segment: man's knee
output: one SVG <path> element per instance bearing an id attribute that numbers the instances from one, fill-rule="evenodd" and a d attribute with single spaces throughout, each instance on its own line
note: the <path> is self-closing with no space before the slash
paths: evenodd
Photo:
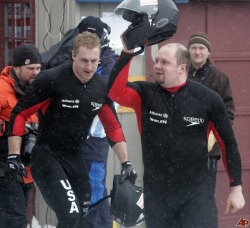
<path id="1" fill-rule="evenodd" d="M 58 228 L 63 228 L 68 227 L 73 228 L 77 227 L 77 226 L 80 221 L 81 217 L 80 213 L 66 213 L 68 214 L 61 215 L 57 215 L 58 222 L 57 227 Z"/>

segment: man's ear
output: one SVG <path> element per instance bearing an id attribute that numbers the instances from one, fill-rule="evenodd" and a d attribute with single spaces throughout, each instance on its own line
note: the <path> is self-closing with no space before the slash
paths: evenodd
<path id="1" fill-rule="evenodd" d="M 76 56 L 74 50 L 72 50 L 72 59 L 74 60 Z"/>
<path id="2" fill-rule="evenodd" d="M 179 71 L 181 74 L 185 73 L 185 72 L 187 68 L 187 64 L 180 64 L 179 67 Z"/>

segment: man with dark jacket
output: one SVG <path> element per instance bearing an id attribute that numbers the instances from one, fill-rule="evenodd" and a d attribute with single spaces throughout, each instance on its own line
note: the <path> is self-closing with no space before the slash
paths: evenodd
<path id="1" fill-rule="evenodd" d="M 204 33 L 199 32 L 190 36 L 188 43 L 188 48 L 191 58 L 191 66 L 189 70 L 188 77 L 190 79 L 200 83 L 219 94 L 223 100 L 227 110 L 231 123 L 232 125 L 235 115 L 235 109 L 233 97 L 229 79 L 225 74 L 212 65 L 209 59 L 210 54 L 211 50 L 211 43 L 209 37 Z M 217 165 L 217 161 L 220 159 L 221 153 L 218 143 L 216 141 L 213 131 L 210 131 L 208 141 L 208 148 L 209 156 L 208 165 L 210 172 L 213 190 L 215 190 L 216 179 Z"/>
<path id="2" fill-rule="evenodd" d="M 37 48 L 30 44 L 22 44 L 15 49 L 13 55 L 13 62 L 12 66 L 6 66 L 2 71 L 0 77 L 0 118 L 1 122 L 0 143 L 0 228 L 27 228 L 26 209 L 29 196 L 34 184 L 33 178 L 32 178 L 29 165 L 29 151 L 24 151 L 26 147 L 22 146 L 21 159 L 24 163 L 27 176 L 17 175 L 18 181 L 15 186 L 9 184 L 4 176 L 4 166 L 7 159 L 8 151 L 7 129 L 10 119 L 12 110 L 26 89 L 37 76 L 41 69 L 41 59 Z M 36 126 L 38 119 L 36 114 L 32 114 L 27 120 L 30 125 L 27 126 Z M 24 136 L 24 142 L 28 143 L 29 133 Z"/>

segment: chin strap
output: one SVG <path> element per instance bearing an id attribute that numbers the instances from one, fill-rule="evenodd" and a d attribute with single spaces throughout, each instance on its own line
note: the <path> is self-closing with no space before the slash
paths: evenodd
<path id="1" fill-rule="evenodd" d="M 140 49 L 137 51 L 133 53 L 133 57 L 134 56 L 138 55 L 144 52 L 144 48 L 146 48 L 144 46 L 140 46 Z"/>

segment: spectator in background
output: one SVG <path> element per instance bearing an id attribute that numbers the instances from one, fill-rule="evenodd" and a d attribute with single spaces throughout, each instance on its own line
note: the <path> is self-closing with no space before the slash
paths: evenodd
<path id="1" fill-rule="evenodd" d="M 209 38 L 206 33 L 198 32 L 190 36 L 187 47 L 191 57 L 191 66 L 189 70 L 188 77 L 189 79 L 200 83 L 219 94 L 223 100 L 227 110 L 229 118 L 232 125 L 235 115 L 235 109 L 233 97 L 229 79 L 223 72 L 219 70 L 210 62 L 209 58 L 211 51 L 211 43 Z M 218 143 L 215 138 L 213 131 L 210 131 L 208 141 L 208 150 L 209 154 L 208 165 L 210 171 L 209 174 L 211 178 L 213 190 L 215 190 L 216 181 L 217 165 L 217 161 L 220 159 L 221 153 Z"/>
<path id="2" fill-rule="evenodd" d="M 25 166 L 27 176 L 18 175 L 17 177 L 18 181 L 14 187 L 9 183 L 8 183 L 4 175 L 4 166 L 7 159 L 8 149 L 7 130 L 13 108 L 26 89 L 37 76 L 41 69 L 41 60 L 40 55 L 36 47 L 30 44 L 22 44 L 15 49 L 13 53 L 13 66 L 6 66 L 1 73 L 0 78 L 0 119 L 1 123 L 0 142 L 0 228 L 27 228 L 26 209 L 30 193 L 34 186 L 34 182 L 30 170 L 29 164 L 30 160 L 29 153 L 24 153 L 24 146 L 22 146 L 20 157 Z M 32 125 L 37 124 L 38 120 L 37 116 L 34 112 L 26 121 Z M 25 142 L 25 137 L 29 135 L 27 129 L 26 135 L 23 137 Z"/>
<path id="3" fill-rule="evenodd" d="M 102 22 L 100 18 L 92 16 L 88 16 L 81 21 L 76 28 L 68 30 L 64 36 L 61 41 L 54 45 L 48 50 L 42 53 L 41 52 L 42 66 L 42 70 L 53 68 L 67 62 L 72 62 L 72 53 L 73 41 L 76 35 L 85 31 L 93 32 L 97 34 L 101 41 L 101 55 L 105 60 L 104 65 L 107 66 L 107 61 L 111 62 L 115 61 L 111 58 L 106 58 L 106 57 L 110 55 L 110 52 L 113 52 L 109 46 L 109 42 L 108 35 L 110 34 L 111 30 L 110 26 L 103 22 Z M 105 67 L 101 70 L 107 75 Z M 107 71 L 109 71 L 109 67 L 108 67 Z"/>

